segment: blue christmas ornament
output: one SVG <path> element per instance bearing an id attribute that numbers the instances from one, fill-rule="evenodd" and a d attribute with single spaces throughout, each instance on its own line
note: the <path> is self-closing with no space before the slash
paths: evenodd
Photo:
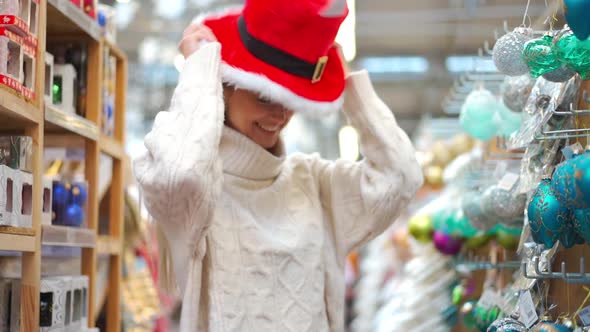
<path id="1" fill-rule="evenodd" d="M 588 13 L 590 13 L 590 0 L 564 0 L 564 8 L 565 18 L 568 24 L 578 39 L 583 41 L 587 39 L 590 35 L 590 21 L 588 17 Z"/>
<path id="2" fill-rule="evenodd" d="M 497 320 L 489 327 L 488 326 L 487 332 L 527 332 L 528 330 L 524 324 L 518 320 L 518 315 L 512 315 L 512 316 Z"/>
<path id="3" fill-rule="evenodd" d="M 52 203 L 53 207 L 66 206 L 68 201 L 69 195 L 69 191 L 66 187 L 66 186 L 61 183 L 55 182 L 53 185 L 53 198 Z"/>
<path id="4" fill-rule="evenodd" d="M 575 168 L 573 174 L 575 191 L 579 196 L 581 201 L 578 205 L 583 206 L 590 207 L 590 152 L 586 151 L 584 154 L 577 158 Z"/>
<path id="5" fill-rule="evenodd" d="M 562 245 L 566 248 L 570 248 L 577 244 L 578 244 L 578 237 L 579 237 L 576 233 L 574 226 L 574 225 L 571 219 L 570 219 L 566 221 L 565 226 L 560 235 L 559 239 Z"/>
<path id="6" fill-rule="evenodd" d="M 68 226 L 79 227 L 82 225 L 84 218 L 84 212 L 82 208 L 78 205 L 74 204 L 70 204 L 72 205 L 69 205 L 64 216 L 64 224 Z"/>
<path id="7" fill-rule="evenodd" d="M 88 195 L 87 190 L 85 186 L 81 184 L 74 184 L 71 189 L 70 191 L 71 195 L 70 202 L 77 205 L 84 206 L 86 203 Z"/>
<path id="8" fill-rule="evenodd" d="M 570 328 L 564 325 L 551 322 L 541 322 L 541 323 L 535 326 L 531 331 L 536 332 L 571 332 L 574 331 Z"/>
<path id="9" fill-rule="evenodd" d="M 502 102 L 498 102 L 498 109 L 494 117 L 494 121 L 498 130 L 498 134 L 508 137 L 513 133 L 519 130 L 521 126 L 522 122 L 522 113 L 513 112 L 509 109 Z"/>
<path id="10" fill-rule="evenodd" d="M 536 243 L 543 244 L 548 248 L 552 247 L 559 238 L 566 225 L 571 215 L 571 211 L 559 202 L 551 188 L 551 179 L 543 179 L 535 192 L 527 209 L 530 227 L 533 234 L 533 238 Z"/>
<path id="11" fill-rule="evenodd" d="M 578 154 L 573 157 L 558 165 L 553 175 L 552 182 L 552 188 L 558 200 L 564 205 L 572 209 L 584 209 L 589 207 L 588 203 L 584 194 L 581 186 L 576 186 L 576 176 L 581 176 L 582 174 L 578 170 L 580 167 L 580 161 L 587 159 L 585 158 L 581 158 Z"/>
<path id="12" fill-rule="evenodd" d="M 582 210 L 574 210 L 573 215 L 573 227 L 576 232 L 585 242 L 590 244 L 590 209 L 586 209 Z"/>

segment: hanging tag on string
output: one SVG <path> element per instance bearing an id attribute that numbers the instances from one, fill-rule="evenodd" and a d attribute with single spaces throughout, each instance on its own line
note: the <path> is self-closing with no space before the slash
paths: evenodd
<path id="1" fill-rule="evenodd" d="M 529 290 L 527 290 L 520 295 L 519 302 L 519 306 L 520 316 L 519 320 L 524 323 L 527 328 L 531 328 L 535 323 L 538 319 L 538 315 L 537 315 L 535 306 L 533 301 L 532 296 Z"/>

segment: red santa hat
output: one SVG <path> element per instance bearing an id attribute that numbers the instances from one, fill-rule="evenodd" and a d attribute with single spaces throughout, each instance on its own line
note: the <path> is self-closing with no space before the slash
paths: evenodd
<path id="1" fill-rule="evenodd" d="M 233 86 L 255 92 L 294 111 L 316 114 L 337 110 L 342 106 L 345 81 L 342 63 L 334 44 L 337 33 L 348 12 L 346 0 L 299 0 L 295 1 L 275 0 L 246 0 L 243 8 L 232 10 L 220 15 L 210 15 L 202 18 L 202 23 L 211 29 L 222 46 L 222 73 L 223 81 Z"/>

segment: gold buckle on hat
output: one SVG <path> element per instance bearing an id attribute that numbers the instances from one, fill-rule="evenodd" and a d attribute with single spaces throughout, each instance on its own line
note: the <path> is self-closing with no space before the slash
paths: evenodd
<path id="1" fill-rule="evenodd" d="M 325 70 L 328 60 L 328 56 L 323 56 L 319 58 L 315 68 L 314 73 L 312 77 L 312 84 L 319 82 L 321 79 Z"/>

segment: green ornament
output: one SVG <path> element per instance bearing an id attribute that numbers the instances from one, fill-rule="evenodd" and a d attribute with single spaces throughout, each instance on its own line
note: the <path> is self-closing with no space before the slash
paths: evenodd
<path id="1" fill-rule="evenodd" d="M 557 59 L 568 66 L 567 67 L 575 71 L 584 79 L 590 79 L 590 44 L 586 41 L 583 42 L 577 39 L 571 31 L 567 30 L 559 34 L 554 41 L 552 49 Z"/>
<path id="2" fill-rule="evenodd" d="M 452 303 L 456 305 L 457 305 L 462 301 L 464 292 L 464 288 L 462 284 L 459 284 L 455 286 L 452 291 Z"/>
<path id="3" fill-rule="evenodd" d="M 460 209 L 454 213 L 453 218 L 453 234 L 456 235 L 467 238 L 470 238 L 474 236 L 478 233 L 478 230 L 473 227 L 469 221 L 469 219 L 465 217 L 463 211 Z"/>
<path id="4" fill-rule="evenodd" d="M 563 65 L 561 63 L 557 58 L 552 49 L 553 37 L 549 35 L 545 35 L 544 37 L 528 41 L 525 45 L 523 53 L 523 57 L 529 68 L 531 75 L 536 78 L 546 73 L 558 69 Z"/>
<path id="5" fill-rule="evenodd" d="M 480 232 L 479 232 L 474 236 L 467 239 L 464 243 L 464 247 L 468 249 L 475 249 L 480 248 L 486 245 L 493 237 L 493 235 L 482 231 Z"/>

